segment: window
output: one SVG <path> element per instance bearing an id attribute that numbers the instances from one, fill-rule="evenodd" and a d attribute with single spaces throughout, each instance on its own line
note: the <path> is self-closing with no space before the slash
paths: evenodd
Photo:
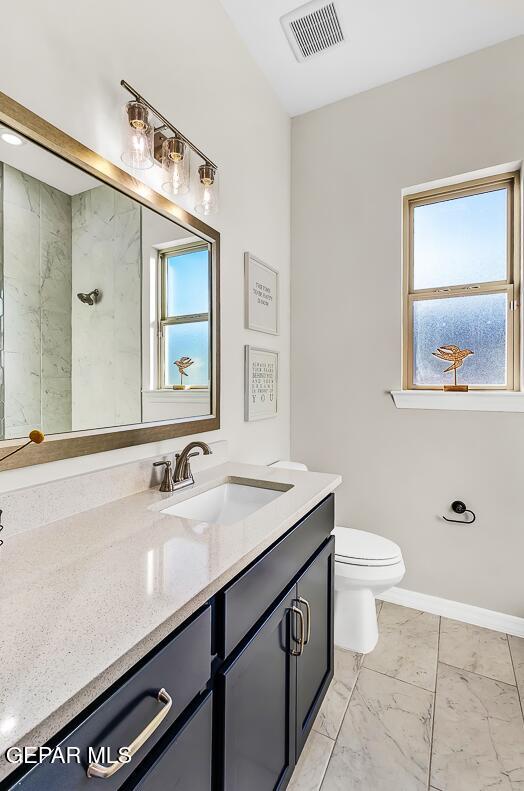
<path id="1" fill-rule="evenodd" d="M 196 389 L 209 388 L 210 376 L 210 320 L 209 311 L 210 289 L 210 250 L 206 243 L 197 243 L 163 251 L 160 256 L 159 331 L 159 389 Z"/>
<path id="2" fill-rule="evenodd" d="M 468 385 L 470 389 L 519 390 L 519 376 L 519 173 L 513 173 L 407 196 L 404 200 L 404 349 L 403 383 L 404 389 L 442 389 L 443 385 Z"/>

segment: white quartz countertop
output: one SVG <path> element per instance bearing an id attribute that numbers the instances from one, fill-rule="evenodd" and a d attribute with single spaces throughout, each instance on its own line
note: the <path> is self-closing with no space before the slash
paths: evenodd
<path id="1" fill-rule="evenodd" d="M 5 749 L 16 744 L 39 746 L 45 742 L 301 518 L 340 484 L 340 476 L 239 464 L 229 462 L 195 474 L 195 486 L 175 494 L 163 494 L 154 488 L 11 537 L 6 535 L 0 554 L 1 591 L 0 599 L 0 778 L 15 768 L 4 760 Z M 225 526 L 204 523 L 159 512 L 159 503 L 181 501 L 226 481 L 229 476 L 294 485 L 244 520 Z"/>

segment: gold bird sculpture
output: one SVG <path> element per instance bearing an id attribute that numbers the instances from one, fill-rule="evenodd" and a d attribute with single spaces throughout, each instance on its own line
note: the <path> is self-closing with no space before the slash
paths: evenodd
<path id="1" fill-rule="evenodd" d="M 186 356 L 182 356 L 182 357 L 174 362 L 177 367 L 180 374 L 180 383 L 182 386 L 182 376 L 188 376 L 185 369 L 191 366 L 194 361 L 190 357 Z"/>
<path id="2" fill-rule="evenodd" d="M 465 359 L 475 353 L 469 349 L 460 349 L 458 346 L 450 344 L 451 345 L 442 345 L 434 352 L 431 353 L 440 359 L 444 360 L 452 363 L 449 367 L 445 369 L 444 373 L 451 371 L 454 371 L 454 379 L 455 387 L 457 384 L 457 369 L 461 367 Z"/>

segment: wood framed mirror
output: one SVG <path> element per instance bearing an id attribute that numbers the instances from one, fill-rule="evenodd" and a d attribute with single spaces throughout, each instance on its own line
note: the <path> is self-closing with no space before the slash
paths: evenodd
<path id="1" fill-rule="evenodd" d="M 2 291 L 0 415 L 0 449 L 7 451 L 24 444 L 31 428 L 45 432 L 47 441 L 4 460 L 0 469 L 21 467 L 219 429 L 220 425 L 220 235 L 216 230 L 0 92 L 0 208 L 0 280 Z M 12 134 L 19 142 L 5 142 Z"/>

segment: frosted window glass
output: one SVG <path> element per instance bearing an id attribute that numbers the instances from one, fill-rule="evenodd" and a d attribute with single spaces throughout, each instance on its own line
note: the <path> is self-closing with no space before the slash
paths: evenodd
<path id="1" fill-rule="evenodd" d="M 507 242 L 507 188 L 475 195 L 414 207 L 414 289 L 421 289 L 502 280 L 506 280 Z"/>
<path id="2" fill-rule="evenodd" d="M 165 378 L 167 386 L 181 385 L 181 378 L 178 369 L 174 362 L 184 356 L 192 358 L 194 363 L 186 369 L 187 376 L 182 376 L 182 385 L 190 385 L 209 386 L 209 321 L 199 321 L 189 323 L 166 325 L 165 330 L 166 335 L 165 350 Z"/>
<path id="3" fill-rule="evenodd" d="M 198 250 L 169 257 L 167 263 L 167 315 L 171 317 L 203 313 L 207 313 L 209 309 L 209 257 L 208 250 Z"/>
<path id="4" fill-rule="evenodd" d="M 457 372 L 457 383 L 472 385 L 506 385 L 507 293 L 500 293 L 438 299 L 418 300 L 413 303 L 413 323 L 414 385 L 434 385 L 453 384 L 453 372 L 443 372 L 451 364 L 432 355 L 439 346 L 453 344 L 462 349 L 470 349 L 475 353 L 467 357 Z"/>

